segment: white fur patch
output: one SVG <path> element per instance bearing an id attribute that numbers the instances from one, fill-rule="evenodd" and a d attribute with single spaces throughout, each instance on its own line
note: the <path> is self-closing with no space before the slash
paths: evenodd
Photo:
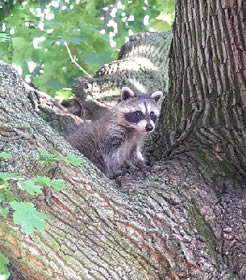
<path id="1" fill-rule="evenodd" d="M 155 106 L 152 105 L 154 104 L 148 103 L 147 106 L 148 113 L 150 114 L 150 112 L 155 112 L 153 113 L 157 116 L 159 116 L 159 109 Z"/>
<path id="2" fill-rule="evenodd" d="M 146 108 L 145 104 L 139 104 L 140 110 L 145 116 L 146 113 Z"/>
<path id="3" fill-rule="evenodd" d="M 151 131 L 146 131 L 146 126 L 148 122 L 146 121 L 148 120 L 142 120 L 135 125 L 134 126 L 135 128 L 142 132 L 148 133 L 146 132 L 151 132 Z M 153 121 L 151 120 L 150 119 L 150 123 L 153 127 L 153 128 L 152 132 L 154 129 L 155 129 L 155 125 Z"/>
<path id="4" fill-rule="evenodd" d="M 157 91 L 153 93 L 149 96 L 157 102 L 158 102 L 163 95 L 162 91 Z"/>
<path id="5" fill-rule="evenodd" d="M 148 122 L 144 119 L 145 120 L 142 120 L 136 124 L 137 129 L 140 131 L 146 132 L 145 131 L 147 130 L 145 130 L 147 123 Z"/>
<path id="6" fill-rule="evenodd" d="M 139 131 L 146 132 L 146 133 L 149 132 L 153 131 L 155 128 L 155 124 L 151 119 L 150 122 L 151 126 L 152 124 L 153 130 L 149 131 L 146 131 L 146 126 L 148 122 L 146 120 L 142 120 L 136 124 L 136 126 Z"/>
<path id="7" fill-rule="evenodd" d="M 153 131 L 155 128 L 155 123 L 151 120 L 150 119 L 150 123 L 153 127 Z"/>
<path id="8" fill-rule="evenodd" d="M 139 145 L 137 148 L 137 152 L 135 153 L 137 153 L 137 157 L 144 162 L 144 158 L 140 150 L 140 149 Z"/>
<path id="9" fill-rule="evenodd" d="M 129 97 L 133 97 L 135 95 L 133 91 L 128 87 L 123 87 L 121 91 L 121 97 L 123 101 L 123 97 L 126 93 Z"/>

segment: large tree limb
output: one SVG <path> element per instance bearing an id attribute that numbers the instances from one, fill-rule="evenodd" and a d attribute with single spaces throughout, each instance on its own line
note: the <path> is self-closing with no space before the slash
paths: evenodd
<path id="1" fill-rule="evenodd" d="M 38 158 L 37 147 L 42 147 L 55 154 L 66 154 L 72 151 L 68 143 L 37 114 L 29 98 L 30 92 L 11 66 L 0 64 L 0 150 L 13 154 L 11 160 L 1 160 L 0 170 L 18 172 L 23 176 L 30 177 L 41 173 L 48 176 L 56 176 L 65 180 L 66 188 L 61 192 L 47 191 L 32 200 L 38 209 L 48 215 L 47 230 L 43 233 L 36 232 L 31 236 L 27 236 L 20 231 L 19 227 L 13 224 L 11 217 L 7 219 L 0 217 L 0 251 L 10 258 L 11 262 L 29 279 L 163 279 L 237 279 L 237 276 L 245 277 L 245 244 L 243 244 L 245 223 L 243 216 L 229 219 L 236 213 L 243 213 L 245 198 L 243 191 L 239 197 L 231 192 L 218 199 L 212 185 L 208 185 L 201 176 L 200 172 L 193 164 L 193 160 L 176 158 L 171 161 L 159 162 L 150 171 L 133 173 L 130 178 L 126 178 L 131 184 L 131 193 L 125 193 L 109 180 L 85 158 L 82 168 L 76 168 L 60 162 L 58 166 L 39 162 Z M 24 193 L 13 184 L 12 188 L 17 199 L 27 198 Z M 99 85 L 104 80 L 101 76 L 97 81 Z M 233 225 L 238 231 L 232 236 Z M 147 81 L 145 70 L 143 81 Z M 232 268 L 236 275 L 227 268 Z"/>

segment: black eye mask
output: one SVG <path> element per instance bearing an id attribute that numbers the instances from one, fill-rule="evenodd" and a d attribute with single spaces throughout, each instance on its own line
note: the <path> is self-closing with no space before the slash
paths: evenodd
<path id="1" fill-rule="evenodd" d="M 128 122 L 137 123 L 144 119 L 145 118 L 144 114 L 140 111 L 136 111 L 134 112 L 130 112 L 125 114 L 125 118 Z"/>
<path id="2" fill-rule="evenodd" d="M 151 112 L 150 114 L 150 118 L 155 124 L 157 120 L 157 117 L 154 112 Z"/>

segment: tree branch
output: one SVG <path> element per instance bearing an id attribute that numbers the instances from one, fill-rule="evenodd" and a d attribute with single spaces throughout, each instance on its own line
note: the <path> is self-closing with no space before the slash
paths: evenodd
<path id="1" fill-rule="evenodd" d="M 86 75 L 91 78 L 93 77 L 85 70 L 76 62 L 76 58 L 75 56 L 73 57 L 70 49 L 69 48 L 68 44 L 67 43 L 66 41 L 64 44 L 66 48 L 72 63 L 73 63 Z"/>

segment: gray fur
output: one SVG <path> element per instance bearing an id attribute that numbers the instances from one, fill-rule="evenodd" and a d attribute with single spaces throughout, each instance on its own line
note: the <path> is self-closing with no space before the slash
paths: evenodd
<path id="1" fill-rule="evenodd" d="M 123 174 L 122 165 L 126 162 L 136 167 L 141 168 L 146 167 L 141 151 L 141 147 L 144 137 L 147 133 L 146 129 L 128 121 L 125 116 L 129 112 L 137 111 L 141 109 L 144 102 L 159 114 L 159 107 L 155 97 L 160 93 L 153 95 L 153 99 L 149 94 L 133 95 L 131 89 L 129 94 L 127 94 L 127 88 L 123 88 L 122 91 L 122 99 L 111 109 L 99 119 L 93 122 L 84 122 L 76 127 L 65 136 L 72 146 L 79 150 L 82 154 L 92 161 L 95 165 L 111 179 Z M 146 123 L 150 123 L 150 117 L 146 116 Z"/>

